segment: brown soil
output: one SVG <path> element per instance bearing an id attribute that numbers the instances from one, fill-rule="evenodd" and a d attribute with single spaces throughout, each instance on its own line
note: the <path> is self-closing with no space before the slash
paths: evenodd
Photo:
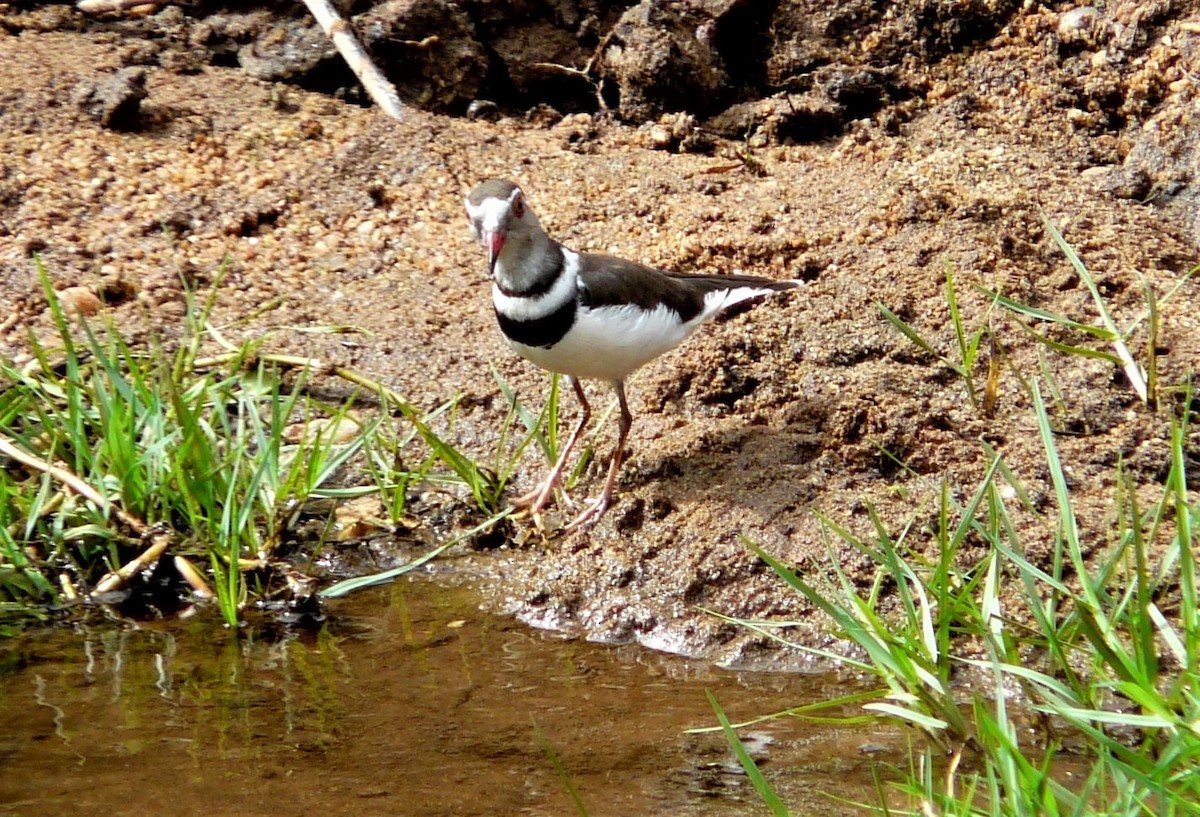
<path id="1" fill-rule="evenodd" d="M 820 619 L 746 550 L 744 535 L 822 584 L 834 559 L 865 589 L 876 566 L 825 531 L 814 510 L 867 537 L 872 508 L 893 537 L 906 529 L 913 558 L 928 549 L 942 485 L 963 502 L 980 482 L 991 445 L 1025 484 L 1041 515 L 1018 511 L 1020 534 L 1035 562 L 1046 555 L 1057 514 L 1025 381 L 1052 378 L 1061 394 L 1051 410 L 1086 541 L 1097 555 L 1111 543 L 1120 462 L 1148 502 L 1160 496 L 1166 471 L 1169 417 L 1200 357 L 1200 282 L 1189 280 L 1162 307 L 1158 365 L 1164 405 L 1157 413 L 1142 405 L 1114 365 L 1048 350 L 976 288 L 988 288 L 1089 324 L 1098 322 L 1092 298 L 1043 228 L 1040 211 L 1054 220 L 1097 278 L 1119 325 L 1128 327 L 1146 307 L 1142 279 L 1162 298 L 1200 261 L 1193 181 L 1170 168 L 1191 160 L 1200 94 L 1200 5 L 1164 5 L 1136 48 L 1111 65 L 1102 47 L 1054 48 L 1061 10 L 1030 5 L 979 46 L 930 62 L 904 61 L 905 85 L 924 91 L 815 144 L 719 143 L 710 157 L 654 151 L 655 132 L 588 114 L 474 122 L 409 109 L 402 123 L 316 93 L 253 79 L 240 70 L 157 58 L 145 67 L 145 97 L 136 129 L 101 128 L 91 107 L 99 81 L 142 60 L 145 43 L 113 24 L 90 24 L 62 6 L 0 16 L 0 285 L 7 301 L 0 355 L 23 360 L 29 333 L 50 328 L 31 257 L 40 254 L 58 285 L 90 289 L 136 341 L 150 328 L 177 332 L 185 309 L 180 278 L 202 285 L 227 263 L 215 320 L 228 340 L 262 339 L 264 348 L 312 355 L 375 375 L 425 408 L 462 393 L 453 438 L 474 456 L 491 457 L 506 410 L 489 367 L 493 365 L 535 406 L 544 398 L 547 377 L 511 354 L 495 326 L 481 254 L 469 237 L 461 198 L 478 180 L 498 175 L 519 181 L 551 234 L 578 249 L 603 250 L 665 268 L 802 278 L 805 287 L 701 333 L 637 374 L 630 388 L 635 423 L 617 504 L 595 529 L 565 538 L 528 537 L 474 559 L 498 604 L 533 623 L 740 663 L 755 663 L 759 642 L 703 613 L 788 618 L 820 628 Z M 875 304 L 886 304 L 953 358 L 955 341 L 944 291 L 947 270 L 953 271 L 967 327 L 989 326 L 1002 351 L 995 416 L 971 408 L 961 379 L 889 326 Z M 530 486 L 546 466 L 528 456 L 515 479 L 518 490 Z M 604 474 L 593 464 L 575 494 L 597 490 Z M 971 544 L 959 556 L 965 570 L 986 553 Z M 1140 357 L 1147 338 L 1144 320 L 1130 342 Z M 609 427 L 597 439 L 601 465 L 613 438 Z M 304 331 L 333 325 L 352 327 L 348 335 Z M 1044 330 L 1064 341 L 1087 342 L 1068 331 Z M 992 349 L 974 371 L 983 383 Z M 1193 433 L 1187 447 L 1195 463 L 1200 443 Z M 1133 168 L 1127 157 L 1159 157 Z"/>

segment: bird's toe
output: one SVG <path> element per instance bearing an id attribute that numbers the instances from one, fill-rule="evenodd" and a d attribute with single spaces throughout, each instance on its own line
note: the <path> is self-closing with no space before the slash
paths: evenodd
<path id="1" fill-rule="evenodd" d="M 564 533 L 572 533 L 576 531 L 589 528 L 595 525 L 608 509 L 610 504 L 610 496 L 606 494 L 589 503 L 582 513 L 564 529 Z"/>

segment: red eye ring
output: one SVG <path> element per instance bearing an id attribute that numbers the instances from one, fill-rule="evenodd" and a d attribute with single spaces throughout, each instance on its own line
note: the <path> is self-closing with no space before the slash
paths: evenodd
<path id="1" fill-rule="evenodd" d="M 523 197 L 519 196 L 515 198 L 513 205 L 513 213 L 518 219 L 523 217 L 525 213 L 525 207 Z"/>

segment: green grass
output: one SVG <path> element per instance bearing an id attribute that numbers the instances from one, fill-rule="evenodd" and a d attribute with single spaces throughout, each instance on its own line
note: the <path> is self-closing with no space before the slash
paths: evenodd
<path id="1" fill-rule="evenodd" d="M 956 285 L 951 268 L 947 266 L 945 276 L 945 294 L 950 321 L 955 333 L 957 357 L 939 351 L 933 342 L 881 302 L 875 304 L 885 319 L 911 342 L 926 353 L 935 357 L 947 368 L 962 380 L 969 400 L 974 410 L 988 416 L 993 413 L 995 400 L 993 380 L 996 369 L 994 365 L 989 365 L 989 374 L 984 389 L 980 389 L 975 373 L 985 339 L 992 335 L 988 326 L 982 325 L 973 331 L 967 330 L 959 305 Z M 990 361 L 997 361 L 996 351 L 992 349 Z"/>
<path id="2" fill-rule="evenodd" d="M 547 464 L 552 465 L 558 460 L 561 441 L 559 435 L 561 399 L 562 395 L 562 378 L 556 373 L 550 373 L 546 402 L 537 414 L 530 411 L 520 400 L 515 391 L 493 366 L 493 375 L 502 394 L 510 406 L 506 426 L 512 423 L 515 416 L 526 429 L 526 434 L 506 460 L 503 473 L 506 478 L 511 477 L 513 468 L 521 455 L 531 443 L 536 443 Z M 616 409 L 616 401 L 609 401 L 604 411 L 590 422 L 590 432 L 582 441 L 582 449 L 574 466 L 565 473 L 561 490 L 570 489 L 590 463 L 594 455 L 596 438 L 608 425 Z M 506 440 L 502 439 L 497 451 L 507 450 Z"/>
<path id="3" fill-rule="evenodd" d="M 1095 281 L 1052 223 L 1047 230 L 1091 294 L 1100 319 L 1098 326 L 1020 304 L 998 293 L 987 293 L 994 303 L 1016 314 L 1039 348 L 1040 374 L 1014 371 L 1030 401 L 1030 426 L 1041 446 L 1044 471 L 1024 478 L 993 447 L 981 442 L 985 472 L 972 492 L 956 493 L 947 477 L 935 499 L 913 510 L 909 520 L 882 519 L 868 504 L 869 535 L 858 534 L 819 513 L 830 553 L 831 581 L 800 575 L 763 548 L 747 544 L 778 576 L 827 617 L 837 636 L 854 646 L 850 657 L 786 641 L 788 622 L 738 622 L 791 647 L 838 660 L 872 679 L 852 723 L 903 724 L 915 736 L 907 765 L 885 771 L 886 791 L 863 811 L 894 814 L 1017 815 L 1200 815 L 1200 603 L 1196 557 L 1200 504 L 1188 487 L 1190 425 L 1197 404 L 1188 379 L 1169 388 L 1180 400 L 1162 402 L 1155 356 L 1161 307 L 1179 288 L 1159 298 L 1143 280 L 1144 312 L 1120 328 Z M 1170 443 L 1158 497 L 1145 501 L 1152 486 L 1138 485 L 1122 461 L 1115 464 L 1109 529 L 1092 513 L 1092 532 L 1085 533 L 1044 391 L 1049 390 L 1052 407 L 1070 404 L 1050 376 L 1045 354 L 1104 359 L 1122 372 Z M 944 355 L 910 326 L 881 306 L 892 326 L 961 377 L 970 395 L 976 392 L 972 367 L 982 334 L 966 332 L 949 274 L 946 294 L 958 344 L 957 358 Z M 848 546 L 875 564 L 874 580 L 865 588 L 842 571 L 836 553 Z M 1053 324 L 1109 348 L 1035 332 L 1024 319 Z M 1147 341 L 1140 359 L 1130 341 L 1143 324 Z M 780 814 L 777 798 L 763 793 L 769 810 Z M 1069 760 L 1074 778 L 1061 772 Z"/>
<path id="4" fill-rule="evenodd" d="M 706 691 L 707 698 L 717 717 L 726 739 L 739 763 L 759 795 L 775 817 L 788 817 L 789 811 L 786 806 L 766 780 L 757 764 L 738 736 L 736 731 L 716 698 L 710 691 Z"/>
<path id="5" fill-rule="evenodd" d="M 456 400 L 423 414 L 396 393 L 348 369 L 330 370 L 353 387 L 342 404 L 328 405 L 310 395 L 309 382 L 329 370 L 318 361 L 269 353 L 251 343 L 212 357 L 199 357 L 214 297 L 200 303 L 191 297 L 182 336 L 170 348 L 158 341 L 134 350 L 112 326 L 102 331 L 63 311 L 44 269 L 38 267 L 56 332 L 53 345 L 30 340 L 34 360 L 22 367 L 0 359 L 0 452 L 10 463 L 0 470 L 0 601 L 7 611 L 34 611 L 37 604 L 60 604 L 93 592 L 120 588 L 164 555 L 183 556 L 204 565 L 225 621 L 234 626 L 255 590 L 282 577 L 290 550 L 298 546 L 294 527 L 310 502 L 376 492 L 393 523 L 405 512 L 409 488 L 420 483 L 449 487 L 493 522 L 500 517 L 504 480 L 449 443 Z"/>
<path id="6" fill-rule="evenodd" d="M 1159 404 L 1160 396 L 1157 354 L 1161 328 L 1160 311 L 1200 269 L 1198 265 L 1183 275 L 1168 292 L 1159 297 L 1146 279 L 1138 272 L 1145 307 L 1123 328 L 1119 326 L 1092 273 L 1052 220 L 1042 215 L 1043 224 L 1055 245 L 1065 256 L 1092 298 L 1101 325 L 1088 322 L 1084 316 L 1076 318 L 1021 303 L 1001 293 L 981 290 L 998 304 L 1017 316 L 1026 332 L 1047 348 L 1066 355 L 1104 360 L 1121 369 L 1130 385 L 1141 401 L 1154 409 Z M 1140 363 L 1129 343 L 1144 323 L 1145 327 L 1144 349 Z M 1056 327 L 1067 336 L 1061 339 L 1037 330 L 1021 318 Z M 1111 347 L 1112 351 L 1087 344 L 1098 340 Z"/>
<path id="7" fill-rule="evenodd" d="M 546 756 L 557 777 L 570 799 L 575 812 L 580 817 L 589 817 L 589 812 L 583 799 L 553 745 L 545 735 L 539 724 L 533 719 L 533 728 L 538 746 Z"/>
<path id="8" fill-rule="evenodd" d="M 994 815 L 1049 814 L 1196 815 L 1200 802 L 1200 624 L 1194 532 L 1200 520 L 1200 502 L 1190 501 L 1186 487 L 1185 420 L 1172 421 L 1170 471 L 1161 499 L 1147 510 L 1138 506 L 1129 476 L 1122 472 L 1114 505 L 1121 510 L 1106 553 L 1088 558 L 1045 406 L 1038 391 L 1035 412 L 1054 492 L 1053 510 L 1042 516 L 1031 506 L 1025 486 L 993 451 L 987 475 L 962 507 L 942 491 L 930 562 L 906 542 L 911 523 L 895 538 L 880 523 L 867 541 L 825 520 L 831 537 L 871 557 L 879 568 L 873 586 L 861 591 L 834 565 L 837 589 L 819 589 L 763 549 L 750 546 L 776 573 L 830 618 L 839 636 L 857 645 L 866 657 L 848 663 L 879 681 L 874 699 L 863 705 L 864 714 L 886 722 L 900 721 L 922 734 L 925 746 L 894 788 L 914 811 L 932 806 L 935 813 Z M 1050 558 L 1031 562 L 1020 543 L 1018 513 L 1036 514 L 1055 534 Z M 1068 787 L 1053 774 L 1060 734 L 1074 735 L 1072 760 L 1091 768 L 1086 780 Z M 1032 739 L 1013 724 L 1031 708 L 1058 727 Z M 965 567 L 955 555 L 966 535 L 986 544 L 987 556 Z M 899 600 L 898 609 L 886 615 L 876 612 L 882 585 L 890 583 Z M 977 691 L 967 696 L 953 683 L 956 676 L 973 672 Z M 745 621 L 745 625 L 779 639 L 780 623 Z M 1001 594 L 1001 576 L 1017 580 L 1020 597 Z M 1150 544 L 1166 537 L 1166 545 L 1152 557 Z M 946 757 L 962 757 L 948 772 Z M 794 648 L 831 656 L 801 644 Z"/>

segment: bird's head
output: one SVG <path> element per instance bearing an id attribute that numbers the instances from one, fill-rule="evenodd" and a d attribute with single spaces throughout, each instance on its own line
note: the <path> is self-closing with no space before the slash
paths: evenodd
<path id="1" fill-rule="evenodd" d="M 488 273 L 494 277 L 497 262 L 505 247 L 511 244 L 528 244 L 540 227 L 536 217 L 526 204 L 522 190 L 512 182 L 499 179 L 491 179 L 478 185 L 464 200 L 473 235 L 488 252 Z"/>

